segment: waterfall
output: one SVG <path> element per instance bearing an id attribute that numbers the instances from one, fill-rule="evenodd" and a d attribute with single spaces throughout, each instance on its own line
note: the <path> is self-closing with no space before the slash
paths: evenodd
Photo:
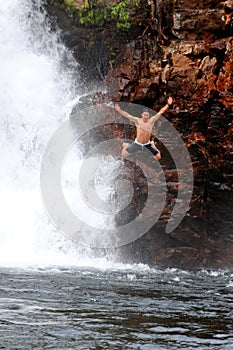
<path id="1" fill-rule="evenodd" d="M 33 4 L 26 0 L 0 1 L 0 123 L 1 161 L 0 184 L 1 190 L 0 259 L 0 264 L 27 264 L 42 263 L 52 264 L 63 261 L 71 263 L 72 256 L 77 257 L 77 247 L 55 230 L 49 220 L 42 203 L 40 193 L 39 178 L 41 159 L 46 145 L 49 139 L 61 122 L 68 118 L 72 105 L 79 96 L 78 79 L 78 67 L 72 55 L 63 44 L 59 37 L 59 32 L 53 33 L 50 29 L 49 22 L 41 6 L 40 0 Z"/>

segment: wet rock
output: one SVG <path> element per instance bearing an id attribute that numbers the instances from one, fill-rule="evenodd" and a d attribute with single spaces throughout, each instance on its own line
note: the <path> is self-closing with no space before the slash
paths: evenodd
<path id="1" fill-rule="evenodd" d="M 233 88 L 233 80 L 232 76 L 233 64 L 233 39 L 230 39 L 226 41 L 226 43 L 224 57 L 223 64 L 220 70 L 216 84 L 217 89 L 220 95 L 220 100 L 224 105 L 232 110 L 233 110 L 233 98 L 232 94 Z"/>
<path id="2" fill-rule="evenodd" d="M 119 39 L 111 28 L 106 31 L 98 29 L 89 36 L 90 32 L 82 28 L 83 34 L 77 29 L 68 32 L 66 27 L 66 40 L 79 59 L 84 70 L 90 65 L 90 69 L 98 79 L 102 79 L 105 92 L 92 95 L 90 103 L 110 101 L 119 101 L 132 102 L 148 106 L 156 111 L 165 104 L 167 95 L 171 94 L 174 98 L 174 105 L 165 115 L 175 128 L 185 143 L 191 157 L 194 177 L 194 185 L 190 207 L 179 226 L 170 234 L 166 234 L 166 226 L 174 207 L 179 189 L 186 185 L 179 180 L 179 172 L 183 169 L 177 169 L 171 156 L 165 146 L 157 140 L 162 153 L 161 167 L 166 180 L 167 196 L 163 211 L 158 221 L 142 238 L 131 244 L 121 248 L 118 253 L 122 260 L 169 266 L 186 267 L 216 267 L 221 268 L 233 266 L 233 221 L 232 217 L 233 195 L 233 83 L 232 75 L 233 65 L 233 19 L 233 1 L 203 0 L 199 1 L 179 0 L 174 2 L 170 0 L 165 3 L 172 11 L 169 15 L 169 28 L 164 24 L 162 15 L 160 27 L 151 21 L 147 1 L 142 2 L 145 9 L 146 25 L 133 36 L 130 32 L 127 40 Z M 139 184 L 141 197 L 135 188 L 135 197 L 126 215 L 118 216 L 117 220 L 119 224 L 133 218 L 140 210 L 140 206 L 146 198 L 147 179 L 143 178 L 138 170 L 131 163 L 130 167 L 134 175 L 133 182 Z M 115 132 L 118 138 L 135 138 L 135 128 L 123 129 L 119 127 Z M 108 131 L 103 128 L 98 134 L 101 140 Z M 114 63 L 109 65 L 112 52 L 114 52 Z M 163 124 L 159 124 L 158 129 L 164 134 Z M 173 152 L 176 158 L 180 158 L 174 146 Z M 158 174 L 158 180 L 163 177 Z"/>

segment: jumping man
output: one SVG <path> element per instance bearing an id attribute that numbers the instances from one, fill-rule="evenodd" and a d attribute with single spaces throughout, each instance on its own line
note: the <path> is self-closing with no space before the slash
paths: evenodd
<path id="1" fill-rule="evenodd" d="M 154 145 L 150 140 L 151 135 L 154 124 L 160 117 L 164 112 L 166 112 L 169 107 L 173 102 L 172 96 L 167 99 L 167 104 L 163 108 L 162 107 L 158 113 L 151 117 L 149 112 L 145 111 L 141 114 L 141 118 L 134 117 L 127 112 L 122 110 L 118 104 L 115 105 L 115 109 L 123 116 L 127 118 L 131 121 L 135 123 L 136 127 L 136 139 L 130 146 L 127 142 L 123 144 L 122 155 L 124 158 L 129 156 L 132 153 L 136 152 L 144 147 L 150 150 L 156 159 L 159 160 L 161 159 L 161 153 Z"/>

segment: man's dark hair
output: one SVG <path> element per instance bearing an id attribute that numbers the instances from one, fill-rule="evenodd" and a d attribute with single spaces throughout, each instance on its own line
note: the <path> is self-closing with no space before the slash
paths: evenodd
<path id="1" fill-rule="evenodd" d="M 150 114 L 148 115 L 151 115 L 150 110 L 146 109 L 144 109 L 141 114 L 145 112 L 148 113 Z"/>

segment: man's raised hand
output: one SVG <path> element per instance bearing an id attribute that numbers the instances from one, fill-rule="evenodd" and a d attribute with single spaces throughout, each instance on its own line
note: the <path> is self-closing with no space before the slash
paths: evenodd
<path id="1" fill-rule="evenodd" d="M 171 105 L 173 103 L 173 99 L 170 95 L 167 100 L 168 105 Z"/>

